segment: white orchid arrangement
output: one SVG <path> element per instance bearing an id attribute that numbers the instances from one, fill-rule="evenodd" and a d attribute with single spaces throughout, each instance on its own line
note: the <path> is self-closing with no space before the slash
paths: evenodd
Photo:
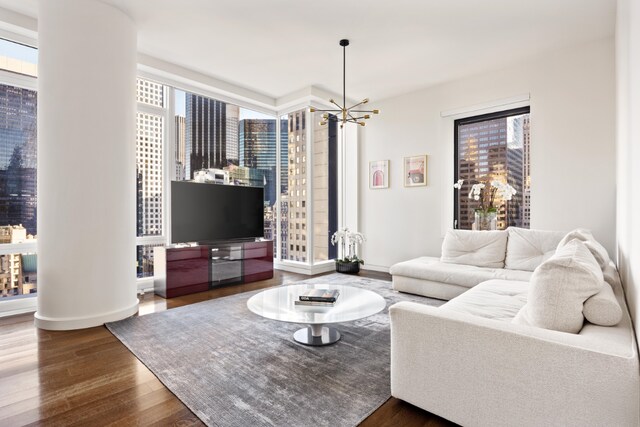
<path id="1" fill-rule="evenodd" d="M 475 210 L 486 212 L 494 212 L 498 210 L 495 204 L 498 199 L 505 202 L 510 201 L 517 192 L 514 187 L 506 183 L 496 179 L 492 179 L 489 184 L 482 182 L 473 184 L 468 194 L 468 198 L 480 202 L 480 206 Z M 459 179 L 453 186 L 456 190 L 461 190 L 464 183 L 464 179 Z"/>
<path id="2" fill-rule="evenodd" d="M 357 256 L 356 245 L 361 244 L 366 240 L 365 236 L 361 233 L 352 231 L 345 227 L 338 230 L 332 235 L 331 240 L 332 245 L 340 244 L 343 258 L 336 261 L 341 262 L 348 263 L 357 262 L 363 265 L 364 261 Z M 348 246 L 348 255 L 346 250 Z"/>

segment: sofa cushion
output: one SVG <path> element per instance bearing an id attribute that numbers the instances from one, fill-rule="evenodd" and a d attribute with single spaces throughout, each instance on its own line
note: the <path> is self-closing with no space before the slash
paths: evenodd
<path id="1" fill-rule="evenodd" d="M 539 266 L 534 272 L 531 278 L 529 291 L 526 305 L 520 311 L 513 322 L 564 332 L 578 333 L 582 327 L 584 321 L 583 306 L 586 300 L 600 291 L 604 285 L 602 272 L 596 261 L 587 248 L 581 241 L 575 239 L 558 249 L 556 254 Z"/>
<path id="2" fill-rule="evenodd" d="M 507 229 L 508 235 L 508 239 L 505 262 L 505 269 L 511 269 L 533 271 L 543 262 L 549 258 L 554 254 L 559 243 L 566 234 L 562 232 L 539 230 L 535 230 L 513 227 Z"/>
<path id="3" fill-rule="evenodd" d="M 441 261 L 445 263 L 470 265 L 472 266 L 494 268 L 503 268 L 504 264 L 507 241 L 507 232 L 502 230 L 490 231 L 448 230 L 443 241 Z"/>
<path id="4" fill-rule="evenodd" d="M 623 313 L 611 286 L 605 283 L 600 291 L 586 300 L 583 307 L 583 316 L 591 323 L 602 326 L 613 326 L 617 324 L 621 321 Z"/>
<path id="5" fill-rule="evenodd" d="M 597 241 L 589 230 L 583 229 L 575 229 L 562 238 L 558 244 L 558 248 L 565 245 L 572 240 L 575 239 L 582 241 L 592 254 L 603 271 L 606 269 L 610 261 L 609 255 L 604 247 Z"/>
<path id="6" fill-rule="evenodd" d="M 525 304 L 527 300 L 527 295 L 529 283 L 525 281 L 503 280 L 494 279 L 483 282 L 441 306 L 441 309 L 445 309 L 491 319 L 507 321 L 511 321 Z"/>
<path id="7" fill-rule="evenodd" d="M 532 273 L 527 271 L 511 270 L 478 267 L 471 265 L 462 265 L 446 263 L 440 261 L 436 258 L 428 257 L 422 257 L 398 263 L 391 267 L 390 272 L 393 276 L 401 276 L 455 285 L 463 286 L 469 288 L 487 280 L 493 279 L 522 280 L 526 281 L 530 279 Z"/>

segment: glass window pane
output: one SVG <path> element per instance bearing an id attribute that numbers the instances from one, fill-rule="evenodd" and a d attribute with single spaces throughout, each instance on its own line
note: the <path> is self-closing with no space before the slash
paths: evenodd
<path id="1" fill-rule="evenodd" d="M 37 257 L 35 253 L 27 253 L 23 254 L 18 253 L 10 254 L 0 255 L 0 298 L 18 298 L 30 296 L 35 296 L 37 289 Z"/>
<path id="2" fill-rule="evenodd" d="M 10 41 L 4 39 L 0 39 L 0 69 L 20 74 L 36 77 L 37 75 L 37 66 L 38 58 L 37 49 L 32 47 Z"/>
<path id="3" fill-rule="evenodd" d="M 140 103 L 161 108 L 165 106 L 165 86 L 159 83 L 158 83 L 143 79 L 137 79 L 136 101 Z"/>
<path id="4" fill-rule="evenodd" d="M 162 235 L 163 205 L 163 136 L 164 128 L 163 117 L 159 115 L 137 112 L 136 173 L 137 207 L 137 236 L 153 236 Z"/>
<path id="5" fill-rule="evenodd" d="M 457 179 L 463 179 L 464 183 L 461 189 L 455 192 L 457 211 L 458 229 L 472 229 L 475 209 L 479 206 L 479 202 L 468 197 L 472 185 L 481 182 L 487 184 L 494 180 L 509 184 L 516 189 L 516 193 L 510 201 L 504 201 L 497 194 L 494 205 L 498 208 L 497 228 L 502 229 L 511 226 L 530 228 L 530 114 L 520 112 L 515 114 L 485 120 L 475 121 L 471 118 L 457 124 L 456 128 L 458 144 L 457 148 L 458 158 L 456 159 Z"/>
<path id="6" fill-rule="evenodd" d="M 313 192 L 313 201 L 312 205 L 314 222 L 313 226 L 314 240 L 314 261 L 324 261 L 336 258 L 336 247 L 330 243 L 331 237 L 337 228 L 337 122 L 334 117 L 330 117 L 326 125 L 321 125 L 323 112 L 315 112 L 313 120 L 313 176 L 312 180 Z M 306 156 L 304 152 L 299 155 L 302 163 L 306 163 Z M 307 203 L 302 199 L 302 207 Z"/>
<path id="7" fill-rule="evenodd" d="M 275 208 L 277 196 L 276 185 L 276 142 L 277 122 L 274 117 L 196 94 L 176 90 L 176 149 L 175 154 L 176 180 L 199 180 L 221 184 L 264 187 L 264 237 L 275 240 Z"/>
<path id="8" fill-rule="evenodd" d="M 289 114 L 281 119 L 283 124 L 281 129 L 289 129 L 286 139 L 283 134 L 283 143 L 288 140 L 286 149 L 287 155 L 282 163 L 283 171 L 283 182 L 287 182 L 287 186 L 281 185 L 282 214 L 281 216 L 282 260 L 306 262 L 306 246 L 301 246 L 302 241 L 306 239 L 306 231 L 302 231 L 306 226 L 306 189 L 306 180 L 305 169 L 293 166 L 299 163 L 302 153 L 306 152 L 306 121 L 305 116 L 307 112 L 303 109 Z"/>
<path id="9" fill-rule="evenodd" d="M 137 276 L 138 278 L 153 277 L 154 273 L 154 247 L 161 246 L 166 246 L 162 244 L 150 244 L 148 245 L 138 245 L 136 248 L 136 256 Z"/>
<path id="10" fill-rule="evenodd" d="M 0 243 L 18 243 L 31 238 L 35 238 L 37 234 L 37 223 L 36 219 L 37 205 L 37 187 L 36 176 L 37 154 L 37 128 L 36 124 L 37 102 L 37 93 L 31 90 L 0 84 L 0 225 Z"/>

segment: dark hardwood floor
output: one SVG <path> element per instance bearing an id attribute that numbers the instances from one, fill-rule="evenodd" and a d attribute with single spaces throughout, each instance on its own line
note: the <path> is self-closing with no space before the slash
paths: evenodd
<path id="1" fill-rule="evenodd" d="M 82 426 L 173 425 L 180 426 L 203 425 L 201 421 L 187 408 L 118 340 L 104 327 L 62 332 L 39 330 L 34 327 L 32 314 L 0 318 L 0 426 L 44 425 L 49 426 Z M 224 296 L 298 281 L 309 277 L 277 270 L 273 279 L 249 284 L 231 286 L 196 294 L 166 300 L 148 293 L 141 300 L 138 316 Z M 392 426 L 450 426 L 449 422 L 404 402 L 391 398 L 360 425 L 365 427 Z M 391 276 L 381 273 L 361 272 L 361 275 L 388 280 Z"/>

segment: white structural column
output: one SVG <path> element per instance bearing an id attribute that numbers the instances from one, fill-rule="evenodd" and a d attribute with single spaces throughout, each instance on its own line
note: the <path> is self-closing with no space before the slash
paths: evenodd
<path id="1" fill-rule="evenodd" d="M 138 305 L 135 280 L 135 141 L 136 32 L 134 22 L 121 11 L 97 0 L 39 0 L 38 27 L 39 39 L 38 118 L 38 308 L 35 317 L 37 326 L 44 329 L 61 330 L 85 328 L 124 318 L 136 313 Z"/>

